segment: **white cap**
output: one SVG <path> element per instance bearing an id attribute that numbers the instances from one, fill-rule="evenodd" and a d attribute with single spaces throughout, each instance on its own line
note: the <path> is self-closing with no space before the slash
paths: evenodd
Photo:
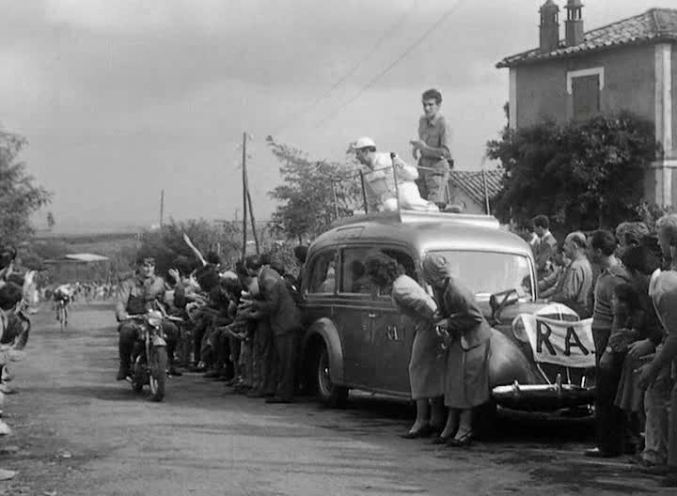
<path id="1" fill-rule="evenodd" d="M 376 145 L 372 138 L 366 137 L 359 137 L 352 145 L 352 149 L 356 150 L 364 148 L 371 147 L 376 148 Z"/>

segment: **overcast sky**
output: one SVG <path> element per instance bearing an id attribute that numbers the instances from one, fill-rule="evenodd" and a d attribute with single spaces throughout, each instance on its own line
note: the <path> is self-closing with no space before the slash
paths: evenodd
<path id="1" fill-rule="evenodd" d="M 126 225 L 148 225 L 158 221 L 160 190 L 165 189 L 167 218 L 233 218 L 241 204 L 238 164 L 241 152 L 238 148 L 244 130 L 251 134 L 250 180 L 256 218 L 267 219 L 275 206 L 266 193 L 279 183 L 278 164 L 264 145 L 267 134 L 307 151 L 313 157 L 343 161 L 348 142 L 361 135 L 373 136 L 380 148 L 409 156 L 408 140 L 416 137 L 421 91 L 437 86 L 444 95 L 443 110 L 454 130 L 453 152 L 458 169 L 479 169 L 486 141 L 495 137 L 505 122 L 502 107 L 508 98 L 508 71 L 494 68 L 501 58 L 538 45 L 538 0 L 0 0 L 0 126 L 25 136 L 30 142 L 22 157 L 39 183 L 54 193 L 51 209 L 59 230 L 111 229 Z M 583 13 L 586 30 L 640 13 L 653 6 L 676 7 L 674 0 L 587 0 Z M 445 15 L 445 21 L 419 44 L 423 35 Z M 397 59 L 402 59 L 390 70 L 378 77 Z M 43 212 L 35 224 L 45 224 Z"/>

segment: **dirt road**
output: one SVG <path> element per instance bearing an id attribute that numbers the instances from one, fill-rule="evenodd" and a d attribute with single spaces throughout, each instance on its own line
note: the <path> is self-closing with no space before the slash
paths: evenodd
<path id="1" fill-rule="evenodd" d="M 6 397 L 4 420 L 12 427 L 14 435 L 0 438 L 0 468 L 19 471 L 13 480 L 0 483 L 0 495 L 126 495 L 270 496 L 275 495 L 475 495 L 490 494 L 551 495 L 670 494 L 669 490 L 659 488 L 657 480 L 631 471 L 626 459 L 599 461 L 582 458 L 580 451 L 590 443 L 590 424 L 579 421 L 551 421 L 536 417 L 513 416 L 501 419 L 496 439 L 475 445 L 467 451 L 436 447 L 423 440 L 405 440 L 398 437 L 408 426 L 411 409 L 402 403 L 356 394 L 346 410 L 328 410 L 309 400 L 289 405 L 267 405 L 261 400 L 234 394 L 220 384 L 191 373 L 170 381 L 165 402 L 156 405 L 133 393 L 127 383 L 113 381 L 117 368 L 116 334 L 110 305 L 75 306 L 69 329 L 61 335 L 49 309 L 34 316 L 34 326 L 24 361 L 15 365 L 16 377 L 13 383 L 20 393 Z"/>

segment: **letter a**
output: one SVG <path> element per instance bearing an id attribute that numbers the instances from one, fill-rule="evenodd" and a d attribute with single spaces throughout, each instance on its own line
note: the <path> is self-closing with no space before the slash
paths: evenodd
<path id="1" fill-rule="evenodd" d="M 581 351 L 584 356 L 588 355 L 590 352 L 584 346 L 581 342 L 575 331 L 573 327 L 568 327 L 565 342 L 565 356 L 570 356 L 572 347 L 578 347 Z"/>

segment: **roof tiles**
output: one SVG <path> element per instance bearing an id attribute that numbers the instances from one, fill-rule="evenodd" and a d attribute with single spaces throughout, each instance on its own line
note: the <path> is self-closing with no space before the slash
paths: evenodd
<path id="1" fill-rule="evenodd" d="M 537 48 L 514 55 L 505 58 L 497 64 L 498 68 L 509 67 L 551 59 L 574 56 L 581 53 L 602 50 L 620 46 L 662 41 L 677 41 L 677 9 L 653 8 L 644 13 L 586 32 L 583 43 L 573 46 L 566 46 L 565 41 L 560 41 L 559 48 L 549 52 L 544 52 Z"/>
<path id="2" fill-rule="evenodd" d="M 452 170 L 450 174 L 450 181 L 451 185 L 465 192 L 472 200 L 478 204 L 483 205 L 485 200 L 484 178 L 482 171 L 474 171 Z M 486 185 L 489 198 L 492 199 L 502 189 L 502 183 L 503 171 L 499 169 L 485 170 L 484 175 L 486 178 Z"/>

